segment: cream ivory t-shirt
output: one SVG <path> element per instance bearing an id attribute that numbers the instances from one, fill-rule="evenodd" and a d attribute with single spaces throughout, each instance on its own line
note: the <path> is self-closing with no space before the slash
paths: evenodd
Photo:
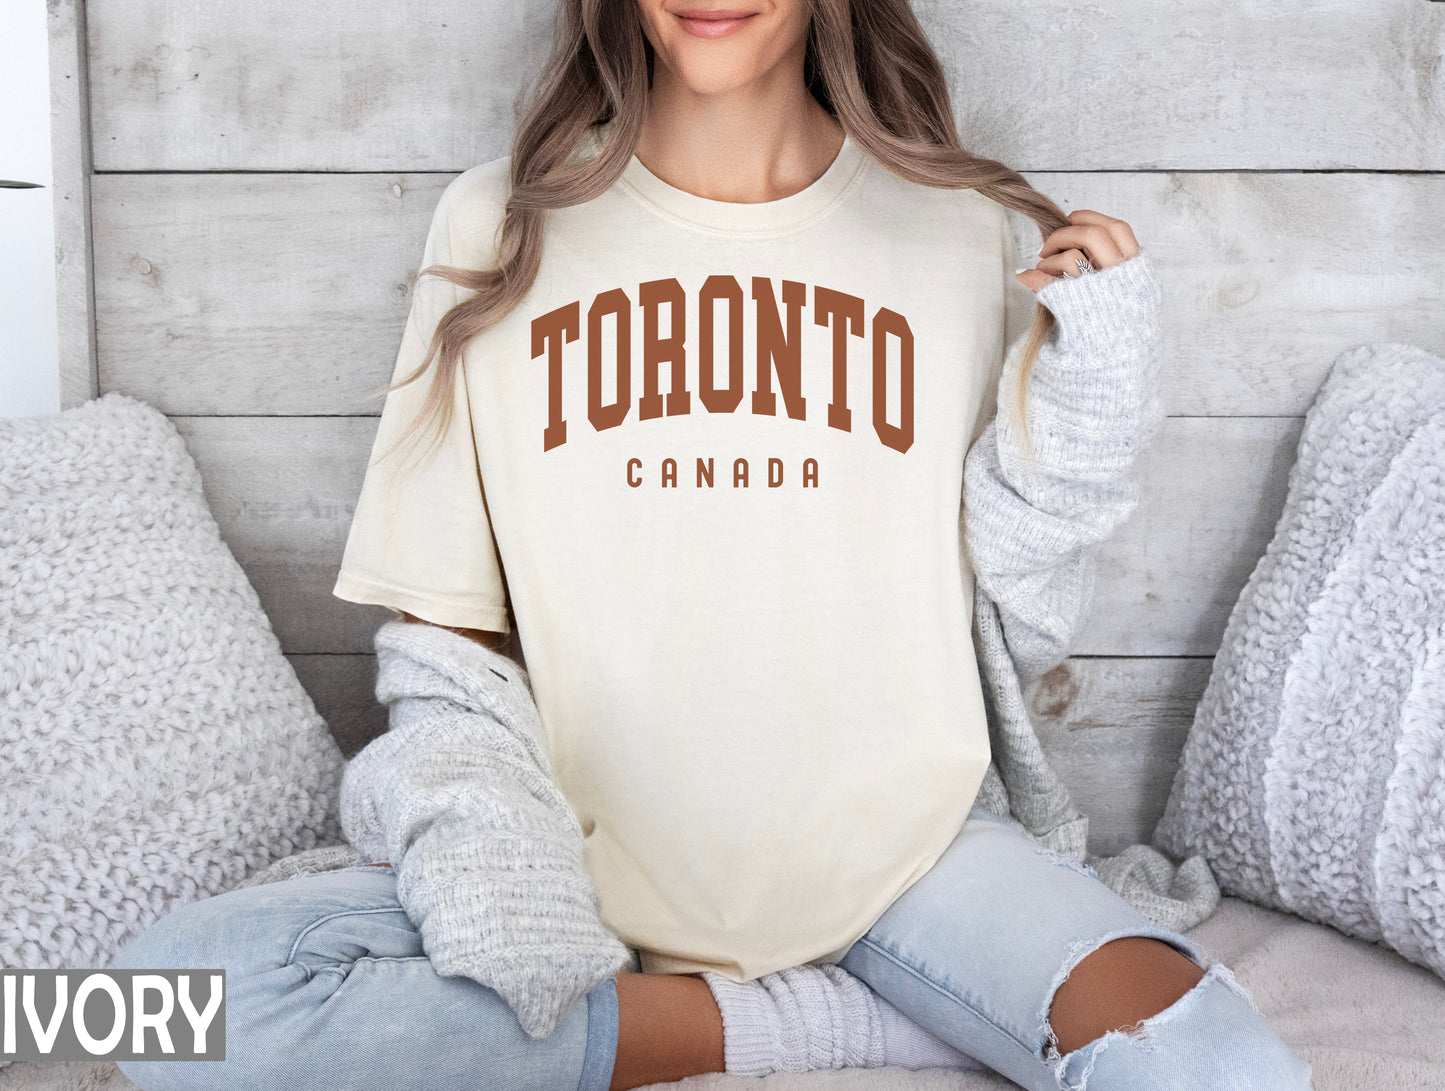
<path id="1" fill-rule="evenodd" d="M 736 980 L 841 955 L 944 851 L 965 821 L 991 756 L 972 630 L 973 577 L 961 536 L 964 454 L 992 414 L 1005 346 L 1030 317 L 1033 295 L 1013 278 L 1015 251 L 1003 206 L 971 190 L 939 190 L 907 182 L 872 163 L 850 139 L 824 174 L 798 193 L 749 205 L 702 198 L 663 182 L 634 156 L 617 184 L 590 203 L 550 212 L 540 275 L 517 309 L 469 344 L 456 388 L 456 414 L 442 453 L 421 471 L 374 459 L 415 414 L 431 375 L 387 396 L 333 593 L 341 599 L 401 609 L 438 624 L 509 631 L 514 620 L 560 786 L 579 817 L 605 923 L 640 954 L 644 972 L 718 971 Z M 494 265 L 509 164 L 505 157 L 466 170 L 445 189 L 421 260 L 477 268 Z M 428 276 L 419 281 L 391 381 L 413 371 L 438 320 L 463 290 Z"/>

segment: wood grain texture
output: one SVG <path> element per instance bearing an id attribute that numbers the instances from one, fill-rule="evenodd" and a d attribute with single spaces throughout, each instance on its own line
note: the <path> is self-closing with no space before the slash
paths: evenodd
<path id="1" fill-rule="evenodd" d="M 1131 844 L 1148 841 L 1164 810 L 1184 742 L 1210 674 L 1212 658 L 1149 657 L 1125 658 L 1073 656 L 1025 688 L 1024 697 L 1043 746 L 1082 811 L 1090 817 L 1089 850 L 1111 856 Z"/>
<path id="2" fill-rule="evenodd" d="M 94 300 L 91 259 L 90 186 L 92 174 L 86 56 L 85 5 L 79 0 L 50 0 L 47 17 L 51 107 L 51 149 L 55 243 L 55 264 L 61 409 L 70 408 L 98 395 L 94 330 Z"/>
<path id="3" fill-rule="evenodd" d="M 345 756 L 349 758 L 373 739 L 386 731 L 388 726 L 388 710 L 375 697 L 376 663 L 374 654 L 339 655 L 288 653 L 287 658 Z"/>
<path id="4" fill-rule="evenodd" d="M 1169 417 L 1154 442 L 1141 454 L 1136 468 L 1143 492 L 1136 510 L 1098 550 L 1095 606 L 1072 651 L 1085 655 L 1213 655 L 1219 646 L 1229 614 L 1275 530 L 1284 503 L 1303 418 Z"/>
<path id="5" fill-rule="evenodd" d="M 1011 0 L 920 0 L 916 9 L 949 74 L 957 122 L 970 149 L 1026 170 L 1291 169 L 1441 170 L 1445 165 L 1445 123 L 1438 64 L 1445 42 L 1445 5 L 1409 0 L 1256 0 L 1105 4 L 1074 0 L 1022 5 Z M 96 164 L 99 170 L 459 170 L 502 153 L 518 97 L 538 70 L 550 35 L 550 4 L 480 4 L 459 0 L 400 5 L 383 0 L 327 0 L 301 5 L 272 0 L 218 6 L 171 0 L 94 0 L 89 4 Z"/>
<path id="6" fill-rule="evenodd" d="M 382 0 L 319 0 L 313 3 L 192 4 L 178 0 L 91 0 L 90 13 L 96 164 L 98 170 L 459 170 L 499 154 L 514 120 L 516 95 L 545 58 L 552 5 L 429 0 L 424 4 L 397 4 Z"/>
<path id="7" fill-rule="evenodd" d="M 1165 333 L 1162 396 L 1167 412 L 1177 415 L 1303 415 L 1336 356 L 1348 347 L 1373 340 L 1439 344 L 1445 288 L 1438 255 L 1445 251 L 1445 176 L 1436 174 L 1200 172 L 1171 173 L 1068 173 L 1027 176 L 1067 212 L 1086 207 L 1126 220 L 1155 263 L 1162 290 L 1161 317 Z M 1010 212 L 1022 263 L 1036 261 L 1041 236 L 1031 221 Z"/>
<path id="8" fill-rule="evenodd" d="M 97 315 L 101 390 L 120 389 L 175 415 L 376 414 L 381 404 L 365 397 L 389 379 L 430 216 L 451 175 L 101 175 L 94 179 Z M 1437 337 L 1445 290 L 1437 255 L 1445 250 L 1445 175 L 1154 173 L 1030 175 L 1030 180 L 1068 210 L 1084 206 L 1124 218 L 1151 253 L 1164 293 L 1165 362 L 1162 391 L 1167 412 L 1177 415 L 1302 416 L 1337 353 L 1364 341 L 1389 340 L 1429 344 Z M 1038 250 L 1040 235 L 1032 222 L 1012 213 L 1021 263 Z"/>
<path id="9" fill-rule="evenodd" d="M 381 402 L 366 397 L 389 380 L 410 299 L 407 275 L 419 266 L 431 214 L 450 176 L 424 175 L 249 175 L 99 176 L 95 179 L 97 311 L 101 389 L 125 391 L 171 414 L 378 414 Z"/>
<path id="10" fill-rule="evenodd" d="M 285 652 L 371 652 L 375 627 L 392 616 L 385 608 L 346 603 L 331 594 L 376 429 L 375 418 L 244 418 L 200 417 L 173 419 L 201 473 L 206 499 L 227 543 L 255 587 Z"/>

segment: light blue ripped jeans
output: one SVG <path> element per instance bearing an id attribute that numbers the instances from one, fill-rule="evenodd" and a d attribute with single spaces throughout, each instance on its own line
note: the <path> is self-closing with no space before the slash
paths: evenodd
<path id="1" fill-rule="evenodd" d="M 1017 820 L 1001 818 L 976 805 L 958 835 L 933 868 L 908 889 L 846 953 L 839 963 L 923 1028 L 1030 1091 L 1308 1091 L 1311 1069 L 1273 1033 L 1249 994 L 1226 967 L 1180 933 L 1155 925 L 1099 879 L 1093 869 L 1038 844 Z M 1166 941 L 1206 969 L 1204 977 L 1176 1002 L 1127 1031 L 1113 1030 L 1061 1057 L 1047 1017 L 1054 993 L 1078 961 L 1104 943 L 1123 936 L 1150 936 Z"/>
<path id="2" fill-rule="evenodd" d="M 389 866 L 352 866 L 233 890 L 172 909 L 124 947 L 113 964 L 118 968 L 225 968 L 225 1059 L 221 1061 L 116 1061 L 119 1070 L 144 1091 L 363 1091 L 445 1091 L 494 1087 L 508 1091 L 608 1091 L 619 1029 L 615 978 L 602 982 L 562 1016 L 552 1035 L 535 1040 L 528 1036 L 500 995 L 470 978 L 438 975 L 423 950 L 421 937 L 397 899 L 395 870 Z"/>
<path id="3" fill-rule="evenodd" d="M 1229 970 L 1180 934 L 1153 925 L 1085 868 L 1038 845 L 1015 820 L 1003 820 L 976 806 L 948 850 L 847 952 L 840 963 L 922 1027 L 1026 1089 L 1098 1091 L 1294 1091 L 1309 1088 L 1310 1069 L 1277 1038 Z M 144 1091 L 359 1089 L 448 1091 L 490 1086 L 519 1091 L 608 1091 L 619 1033 L 615 978 L 602 983 L 564 1015 L 552 1035 L 531 1040 L 498 994 L 467 977 L 439 977 L 424 954 L 419 934 L 395 897 L 395 874 L 390 866 L 360 866 L 229 891 L 170 911 L 123 949 L 113 965 L 123 968 L 226 968 L 226 1061 L 119 1061 L 117 1066 Z M 1170 942 L 1209 971 L 1183 998 L 1129 1032 L 1113 1031 L 1060 1058 L 1045 1019 L 1053 994 L 1075 963 L 1106 940 L 1128 935 L 1154 936 Z"/>

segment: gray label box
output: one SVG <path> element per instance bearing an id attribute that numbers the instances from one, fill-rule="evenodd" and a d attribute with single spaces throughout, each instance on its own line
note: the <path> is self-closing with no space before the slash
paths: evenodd
<path id="1" fill-rule="evenodd" d="M 0 969 L 0 1060 L 225 1060 L 225 970 L 203 969 Z"/>

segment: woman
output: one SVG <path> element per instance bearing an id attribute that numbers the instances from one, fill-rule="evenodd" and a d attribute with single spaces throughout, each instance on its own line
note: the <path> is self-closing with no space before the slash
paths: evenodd
<path id="1" fill-rule="evenodd" d="M 558 43 L 507 158 L 470 169 L 448 186 L 432 221 L 419 282 L 335 592 L 465 636 L 496 655 L 518 629 L 558 785 L 586 831 L 585 860 L 608 925 L 639 955 L 644 972 L 609 975 L 543 1037 L 523 1036 L 508 1006 L 478 981 L 437 973 L 401 903 L 392 867 L 364 865 L 208 899 L 173 914 L 125 952 L 123 965 L 229 966 L 235 1016 L 222 1065 L 121 1064 L 142 1087 L 256 1086 L 284 1079 L 315 1085 L 622 1089 L 718 1070 L 752 1074 L 841 1065 L 988 1065 L 1026 1088 L 1308 1087 L 1308 1069 L 1271 1033 L 1242 989 L 1183 935 L 1152 925 L 1085 868 L 1044 854 L 1019 824 L 974 803 L 989 763 L 987 724 L 970 626 L 975 572 L 960 560 L 959 508 L 966 455 L 1008 486 L 975 520 L 1089 520 L 1089 475 L 1118 483 L 1121 467 L 1068 467 L 1120 389 L 1137 390 L 1150 339 L 1129 323 L 1154 300 L 1148 262 L 1127 222 L 1089 209 L 1066 216 L 1015 172 L 960 147 L 940 67 L 905 0 L 744 0 L 724 11 L 689 0 L 562 0 Z M 1007 208 L 1032 217 L 1045 237 L 1037 265 L 1014 273 Z M 391 457 L 436 425 L 421 469 Z M 1020 648 L 1034 623 L 1022 609 L 1007 618 Z M 1087 397 L 1058 405 L 1068 369 Z M 964 514 L 971 545 L 989 546 Z"/>

